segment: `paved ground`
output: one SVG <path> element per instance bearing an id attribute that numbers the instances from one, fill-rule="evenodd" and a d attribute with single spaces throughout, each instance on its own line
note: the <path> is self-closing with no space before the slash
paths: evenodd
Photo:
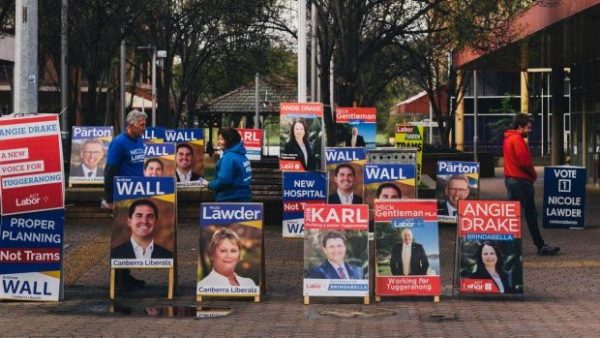
<path id="1" fill-rule="evenodd" d="M 166 301 L 166 273 L 161 271 L 143 271 L 135 274 L 149 282 L 149 286 L 113 303 L 108 301 L 108 247 L 110 234 L 107 225 L 81 225 L 70 222 L 66 228 L 65 301 L 60 304 L 8 302 L 0 303 L 0 336 L 205 336 L 209 337 L 232 336 L 393 336 L 397 337 L 500 336 L 521 337 L 600 336 L 600 283 L 600 254 L 597 243 L 600 238 L 600 190 L 591 189 L 588 193 L 586 230 L 542 230 L 546 241 L 563 247 L 563 253 L 556 257 L 541 257 L 536 255 L 528 233 L 524 233 L 525 298 L 521 299 L 502 300 L 462 298 L 452 294 L 452 277 L 455 237 L 455 227 L 441 225 L 440 234 L 444 292 L 441 303 L 435 304 L 428 298 L 398 298 L 377 304 L 361 305 L 354 299 L 346 300 L 341 304 L 326 299 L 307 306 L 302 305 L 302 242 L 298 240 L 282 240 L 280 225 L 268 226 L 266 232 L 266 249 L 268 292 L 263 302 L 259 304 L 241 300 L 204 302 L 203 306 L 232 307 L 230 316 L 210 319 L 176 318 L 150 318 L 144 315 L 144 309 L 154 306 L 180 306 L 164 312 L 183 314 L 188 306 L 196 306 L 194 296 L 197 227 L 192 224 L 182 224 L 178 230 L 179 288 L 175 301 Z M 480 196 L 484 199 L 505 199 L 505 193 L 502 178 L 482 179 Z M 354 312 L 360 312 L 359 317 L 341 318 Z M 538 202 L 541 196 L 541 182 L 538 182 Z M 326 315 L 333 312 L 341 315 L 336 317 Z"/>

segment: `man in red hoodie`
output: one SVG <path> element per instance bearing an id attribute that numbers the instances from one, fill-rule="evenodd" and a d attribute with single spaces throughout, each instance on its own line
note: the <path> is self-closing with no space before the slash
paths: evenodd
<path id="1" fill-rule="evenodd" d="M 532 128 L 532 120 L 525 114 L 518 114 L 513 121 L 512 129 L 507 130 L 504 134 L 503 149 L 505 183 L 510 200 L 519 200 L 524 213 L 531 236 L 537 248 L 538 255 L 555 255 L 560 251 L 560 247 L 554 247 L 545 243 L 540 233 L 537 218 L 537 211 L 535 203 L 534 185 L 533 184 L 537 178 L 531 154 L 525 140 Z"/>

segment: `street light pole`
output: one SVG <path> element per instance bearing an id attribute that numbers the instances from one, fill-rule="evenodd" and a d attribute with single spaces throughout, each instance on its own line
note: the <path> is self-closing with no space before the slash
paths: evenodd
<path id="1" fill-rule="evenodd" d="M 157 55 L 157 51 L 155 46 L 153 46 L 152 49 L 152 127 L 156 127 L 156 100 L 157 92 L 156 79 Z"/>
<path id="2" fill-rule="evenodd" d="M 38 113 L 38 5 L 37 0 L 17 0 L 15 14 L 15 55 L 14 78 L 14 90 L 13 113 Z"/>

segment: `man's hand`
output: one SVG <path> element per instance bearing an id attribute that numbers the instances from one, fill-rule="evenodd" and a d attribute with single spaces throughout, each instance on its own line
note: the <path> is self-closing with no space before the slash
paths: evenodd
<path id="1" fill-rule="evenodd" d="M 101 202 L 100 206 L 102 210 L 103 209 L 111 210 L 113 209 L 113 205 L 112 203 L 108 203 L 105 199 L 102 199 Z"/>

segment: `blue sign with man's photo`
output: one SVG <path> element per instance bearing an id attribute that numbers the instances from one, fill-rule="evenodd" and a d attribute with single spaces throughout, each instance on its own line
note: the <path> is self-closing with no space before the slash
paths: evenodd
<path id="1" fill-rule="evenodd" d="M 544 177 L 543 224 L 544 228 L 554 228 L 583 229 L 585 224 L 585 184 L 586 172 L 584 167 L 566 166 L 552 166 L 545 168 Z"/>

